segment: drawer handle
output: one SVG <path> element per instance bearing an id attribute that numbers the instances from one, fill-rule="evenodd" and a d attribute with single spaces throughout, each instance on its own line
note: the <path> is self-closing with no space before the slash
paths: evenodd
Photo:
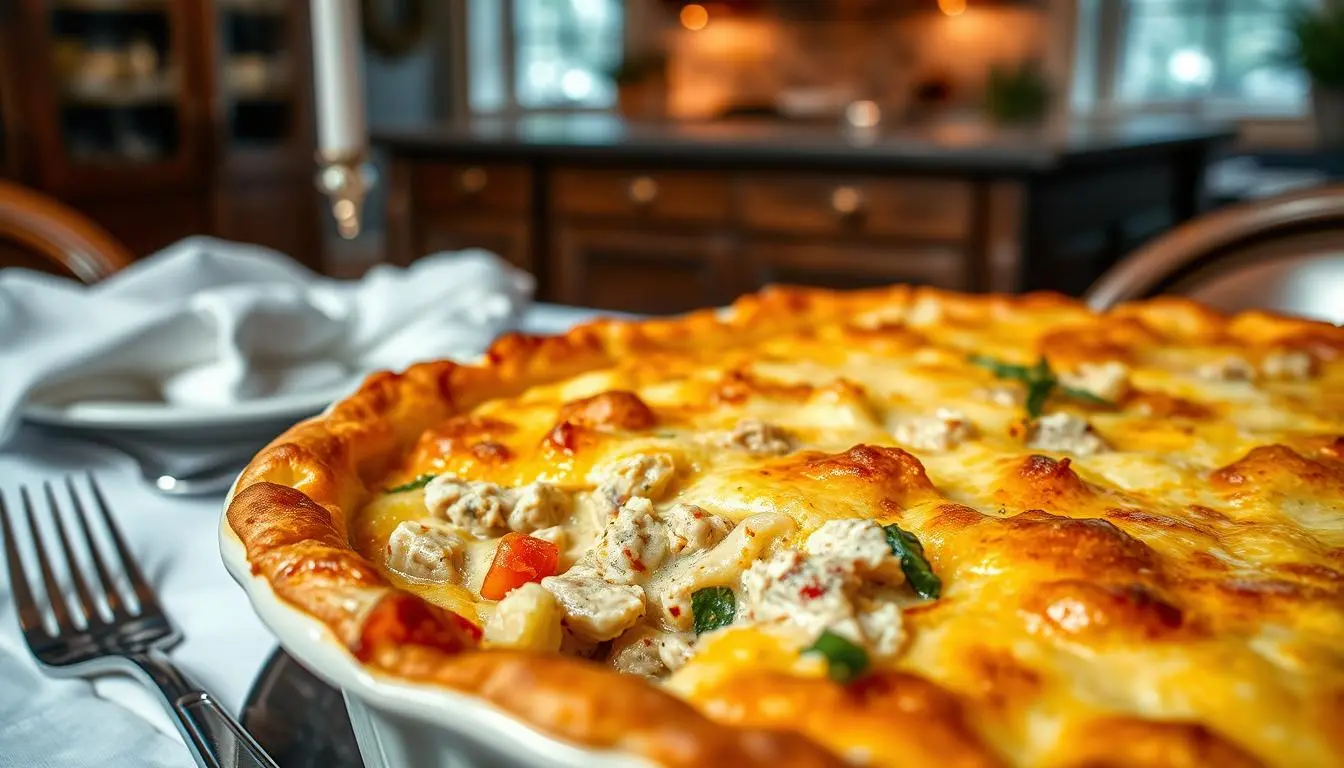
<path id="1" fill-rule="evenodd" d="M 852 186 L 839 186 L 831 193 L 831 205 L 835 213 L 844 218 L 851 218 L 861 213 L 865 205 L 865 200 L 862 191 Z"/>
<path id="2" fill-rule="evenodd" d="M 484 190 L 488 182 L 488 174 L 483 168 L 477 167 L 471 167 L 462 171 L 460 178 L 460 185 L 463 192 L 469 195 L 474 195 L 479 193 Z"/>
<path id="3" fill-rule="evenodd" d="M 657 198 L 659 194 L 659 186 L 656 180 L 649 176 L 639 176 L 632 180 L 629 186 L 628 193 L 630 200 L 637 205 L 644 206 L 652 204 Z"/>

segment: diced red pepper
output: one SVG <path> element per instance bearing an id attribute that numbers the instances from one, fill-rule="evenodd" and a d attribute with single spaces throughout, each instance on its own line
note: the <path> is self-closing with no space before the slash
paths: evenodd
<path id="1" fill-rule="evenodd" d="M 512 590 L 526 583 L 537 582 L 556 573 L 558 569 L 558 548 L 552 543 L 542 539 L 511 531 L 500 539 L 492 564 L 485 577 L 480 592 L 483 599 L 500 600 Z"/>

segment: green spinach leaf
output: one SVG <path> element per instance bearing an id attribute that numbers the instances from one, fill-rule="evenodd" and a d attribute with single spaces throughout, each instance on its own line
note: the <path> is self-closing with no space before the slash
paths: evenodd
<path id="1" fill-rule="evenodd" d="M 819 653 L 827 660 L 829 677 L 837 683 L 846 684 L 860 677 L 869 667 L 869 659 L 866 651 L 851 641 L 829 630 L 824 630 L 812 645 L 805 649 L 804 653 Z"/>
<path id="2" fill-rule="evenodd" d="M 430 473 L 428 474 L 423 474 L 408 482 L 403 484 L 385 489 L 385 493 L 389 494 L 398 493 L 419 489 L 424 487 L 437 476 L 435 474 Z"/>
<path id="3" fill-rule="evenodd" d="M 729 587 L 710 587 L 695 591 L 692 595 L 692 609 L 695 631 L 697 635 L 731 624 L 735 618 L 736 602 L 734 592 Z"/>
<path id="4" fill-rule="evenodd" d="M 928 599 L 936 599 L 940 597 L 942 584 L 941 579 L 934 572 L 924 553 L 922 544 L 915 535 L 902 529 L 896 524 L 884 526 L 888 544 L 894 554 L 900 558 L 902 570 L 911 586 L 920 597 Z"/>

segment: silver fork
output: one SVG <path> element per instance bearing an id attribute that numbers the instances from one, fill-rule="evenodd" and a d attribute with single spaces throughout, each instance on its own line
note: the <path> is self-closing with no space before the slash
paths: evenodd
<path id="1" fill-rule="evenodd" d="M 43 483 L 48 510 L 60 547 L 56 558 L 63 558 L 75 594 L 73 605 L 67 602 L 53 567 L 53 555 L 45 546 L 28 486 L 19 488 L 39 574 L 43 599 L 38 601 L 28 580 L 4 497 L 0 494 L 0 527 L 4 535 L 8 573 L 24 639 L 45 673 L 54 677 L 89 677 L 114 672 L 129 673 L 156 689 L 200 768 L 277 768 L 275 763 L 243 728 L 211 695 L 176 668 L 164 653 L 183 638 L 161 608 L 114 523 L 101 490 L 90 473 L 88 487 L 116 556 L 106 557 L 92 532 L 89 515 L 71 477 L 65 477 L 65 486 L 92 566 L 93 578 L 80 566 L 52 483 Z M 126 593 L 116 583 L 122 580 L 130 589 Z M 121 580 L 114 579 L 119 561 Z"/>

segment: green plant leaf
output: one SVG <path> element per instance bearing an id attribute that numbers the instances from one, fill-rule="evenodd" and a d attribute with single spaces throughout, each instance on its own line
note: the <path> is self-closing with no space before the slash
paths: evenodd
<path id="1" fill-rule="evenodd" d="M 693 592 L 691 602 L 695 631 L 697 635 L 731 624 L 735 620 L 736 602 L 734 592 L 729 587 L 708 587 Z"/>
<path id="2" fill-rule="evenodd" d="M 1093 404 L 1111 407 L 1116 405 L 1114 402 L 1101 397 L 1087 390 L 1077 388 L 1067 387 L 1060 385 L 1059 388 L 1061 392 L 1070 398 Z"/>
<path id="3" fill-rule="evenodd" d="M 1030 375 L 1028 366 L 1005 363 L 988 356 L 975 354 L 968 357 L 969 362 L 981 367 L 985 368 L 999 378 L 1026 381 Z"/>
<path id="4" fill-rule="evenodd" d="M 927 599 L 936 599 L 940 597 L 942 584 L 941 579 L 934 572 L 924 553 L 922 544 L 916 536 L 894 524 L 884 526 L 888 544 L 894 554 L 900 558 L 902 570 L 914 591 L 921 597 Z"/>
<path id="5" fill-rule="evenodd" d="M 1033 420 L 1040 417 L 1043 412 L 1045 404 L 1054 388 L 1054 380 L 1037 380 L 1028 384 L 1027 393 L 1025 400 L 1025 409 L 1029 418 Z"/>
<path id="6" fill-rule="evenodd" d="M 837 683 L 846 684 L 858 678 L 867 670 L 869 663 L 867 652 L 861 647 L 843 637 L 825 629 L 812 645 L 805 649 L 803 653 L 819 653 L 826 659 L 828 666 L 828 675 Z"/>
<path id="7" fill-rule="evenodd" d="M 1299 68 L 1306 72 L 1315 84 L 1330 89 L 1344 89 L 1344 29 L 1344 4 L 1333 2 L 1314 3 L 1303 2 L 1290 9 L 1286 17 L 1286 46 L 1280 50 L 1278 58 L 1281 63 Z"/>
<path id="8" fill-rule="evenodd" d="M 385 489 L 385 494 L 391 494 L 404 492 L 419 489 L 425 486 L 438 475 L 430 473 L 428 474 L 423 474 L 408 482 L 403 484 Z"/>
<path id="9" fill-rule="evenodd" d="M 1085 390 L 1061 386 L 1057 377 L 1051 369 L 1047 360 L 1043 355 L 1032 367 L 1005 363 L 983 355 L 971 355 L 968 359 L 971 363 L 990 370 L 997 378 L 1020 381 L 1026 385 L 1025 409 L 1028 417 L 1034 420 L 1040 417 L 1050 397 L 1056 390 L 1069 397 L 1094 404 L 1114 407 L 1114 403 Z"/>

